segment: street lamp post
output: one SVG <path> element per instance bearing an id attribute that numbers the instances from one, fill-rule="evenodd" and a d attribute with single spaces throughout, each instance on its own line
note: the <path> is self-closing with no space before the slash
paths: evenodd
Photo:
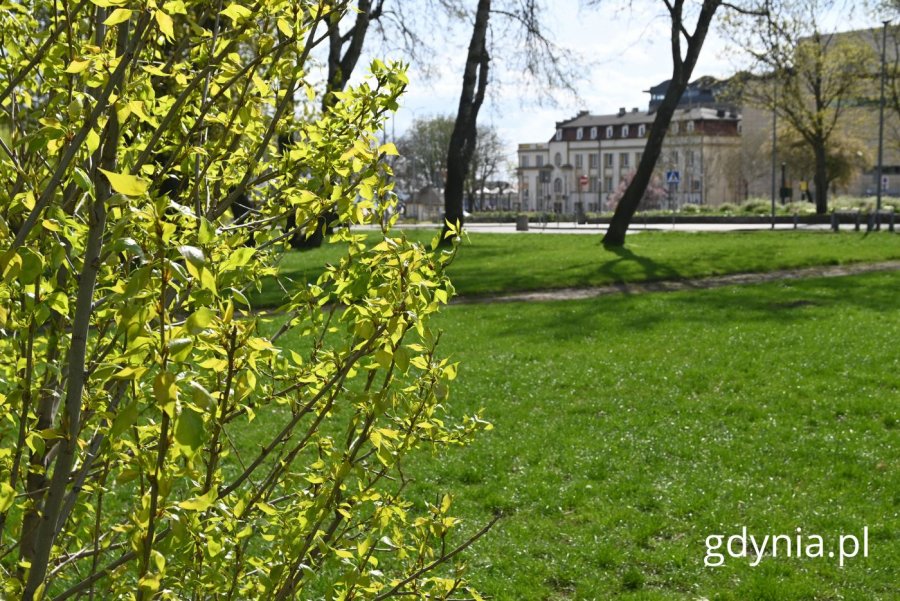
<path id="1" fill-rule="evenodd" d="M 878 155 L 877 176 L 876 227 L 880 229 L 880 217 L 883 189 L 883 148 L 884 126 L 885 91 L 886 67 L 885 69 L 886 55 L 886 37 L 889 20 L 883 21 L 881 64 L 880 98 Z"/>
<path id="2" fill-rule="evenodd" d="M 782 161 L 781 166 L 781 204 L 784 205 L 787 197 L 786 174 L 786 163 Z"/>
<path id="3" fill-rule="evenodd" d="M 777 78 L 773 75 L 772 132 L 772 150 L 771 197 L 771 229 L 775 230 L 776 189 L 777 153 L 776 149 L 777 141 L 777 113 L 776 109 L 777 95 Z"/>

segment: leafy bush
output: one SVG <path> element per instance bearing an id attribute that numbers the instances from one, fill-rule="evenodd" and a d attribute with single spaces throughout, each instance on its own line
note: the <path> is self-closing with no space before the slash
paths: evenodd
<path id="1" fill-rule="evenodd" d="M 749 200 L 741 205 L 741 212 L 756 215 L 763 215 L 771 213 L 771 201 L 761 200 Z"/>
<path id="2" fill-rule="evenodd" d="M 814 203 L 804 202 L 790 202 L 780 207 L 780 211 L 788 215 L 808 215 L 815 214 L 816 210 Z"/>
<path id="3" fill-rule="evenodd" d="M 325 20 L 340 18 L 334 3 L 297 0 L 213 9 L 199 0 L 173 1 L 130 9 L 98 1 L 65 5 L 42 0 L 30 4 L 8 3 L 0 13 L 5 59 L 0 65 L 0 100 L 14 117 L 0 157 L 0 237 L 5 250 L 0 258 L 0 407 L 0 595 L 9 598 L 233 598 L 372 597 L 406 593 L 442 599 L 463 586 L 458 575 L 441 579 L 432 569 L 455 558 L 449 495 L 421 512 L 405 499 L 401 461 L 413 448 L 462 444 L 485 425 L 476 415 L 458 422 L 442 416 L 456 366 L 435 353 L 439 336 L 427 323 L 454 291 L 443 272 L 455 251 L 436 252 L 384 230 L 381 239 L 369 245 L 349 228 L 361 223 L 380 223 L 391 197 L 383 156 L 394 148 L 378 146 L 376 132 L 407 83 L 400 67 L 374 61 L 366 81 L 337 95 L 335 107 L 319 114 L 320 92 L 308 82 L 309 52 L 321 41 Z M 316 282 L 302 287 L 268 322 L 250 311 L 245 295 L 268 273 L 291 235 L 311 235 L 330 211 L 349 226 L 334 237 L 349 244 L 347 254 Z M 278 427 L 256 432 L 259 445 L 242 443 L 260 415 Z M 233 221 L 228 212 L 238 206 L 251 210 Z M 290 352 L 277 346 L 286 335 L 295 341 Z"/>

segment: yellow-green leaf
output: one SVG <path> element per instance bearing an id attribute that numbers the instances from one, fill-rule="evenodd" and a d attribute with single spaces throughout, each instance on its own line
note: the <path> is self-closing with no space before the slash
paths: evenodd
<path id="1" fill-rule="evenodd" d="M 381 146 L 380 146 L 378 150 L 379 154 L 384 154 L 392 156 L 398 156 L 399 153 L 394 143 L 387 143 Z"/>
<path id="2" fill-rule="evenodd" d="M 202 445 L 204 437 L 204 423 L 201 414 L 186 406 L 181 412 L 177 421 L 174 435 L 176 443 L 180 451 L 187 457 L 193 457 Z"/>
<path id="3" fill-rule="evenodd" d="M 103 169 L 99 169 L 107 178 L 111 186 L 115 192 L 128 196 L 139 196 L 145 194 L 149 187 L 150 182 L 136 176 L 111 172 Z"/>
<path id="4" fill-rule="evenodd" d="M 180 508 L 193 511 L 203 511 L 210 507 L 217 497 L 217 492 L 216 488 L 213 488 L 204 495 L 179 503 Z"/>
<path id="5" fill-rule="evenodd" d="M 69 314 L 69 307 L 67 295 L 61 291 L 55 291 L 47 296 L 47 302 L 51 309 L 64 316 Z"/>
<path id="6" fill-rule="evenodd" d="M 68 66 L 65 70 L 66 73 L 73 74 L 77 74 L 87 69 L 90 64 L 91 60 L 73 60 Z"/>
<path id="7" fill-rule="evenodd" d="M 248 8 L 232 2 L 228 7 L 221 11 L 222 14 L 230 18 L 235 23 L 241 22 L 254 14 Z"/>
<path id="8" fill-rule="evenodd" d="M 0 512 L 5 512 L 12 506 L 15 498 L 15 491 L 7 482 L 2 482 L 0 485 Z"/>
<path id="9" fill-rule="evenodd" d="M 168 372 L 158 373 L 154 380 L 153 385 L 154 397 L 158 405 L 171 416 L 173 415 L 175 403 L 177 398 L 177 388 L 175 374 Z"/>
<path id="10" fill-rule="evenodd" d="M 107 26 L 114 26 L 124 22 L 130 19 L 132 12 L 130 9 L 118 8 L 111 13 L 103 23 Z"/>
<path id="11" fill-rule="evenodd" d="M 279 30 L 285 37 L 290 38 L 293 36 L 293 31 L 291 26 L 286 19 L 280 17 L 277 21 L 277 26 Z"/>
<path id="12" fill-rule="evenodd" d="M 171 17 L 165 13 L 157 9 L 154 13 L 155 19 L 162 33 L 170 40 L 174 39 L 174 32 L 173 21 Z"/>

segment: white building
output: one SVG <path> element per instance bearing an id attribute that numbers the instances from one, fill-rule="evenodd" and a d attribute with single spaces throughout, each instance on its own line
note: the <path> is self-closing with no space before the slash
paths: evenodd
<path id="1" fill-rule="evenodd" d="M 557 123 L 555 135 L 547 142 L 519 144 L 519 210 L 574 214 L 581 211 L 600 212 L 610 210 L 609 202 L 622 181 L 634 172 L 641 158 L 655 113 L 641 111 L 636 108 L 629 112 L 624 109 L 613 115 L 591 115 L 585 110 L 570 120 Z M 657 166 L 656 186 L 667 186 L 669 193 L 666 204 L 677 207 L 686 204 L 717 204 L 740 201 L 742 184 L 740 174 L 740 114 L 726 109 L 687 106 L 676 111 Z"/>

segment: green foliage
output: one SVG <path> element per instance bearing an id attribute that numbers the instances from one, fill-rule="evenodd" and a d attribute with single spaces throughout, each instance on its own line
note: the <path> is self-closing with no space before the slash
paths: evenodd
<path id="1" fill-rule="evenodd" d="M 6 2 L 1 11 L 0 99 L 9 128 L 0 153 L 0 330 L 0 596 L 11 598 L 250 598 L 282 599 L 317 595 L 343 599 L 409 594 L 442 599 L 464 587 L 458 570 L 442 578 L 432 570 L 456 557 L 449 495 L 423 511 L 406 500 L 401 462 L 417 445 L 437 448 L 464 443 L 486 425 L 475 415 L 458 423 L 442 416 L 456 365 L 435 354 L 439 337 L 428 320 L 454 292 L 443 271 L 455 255 L 383 230 L 376 238 L 353 234 L 355 224 L 381 223 L 393 197 L 377 131 L 407 84 L 402 66 L 374 61 L 367 79 L 341 93 L 326 114 L 318 114 L 310 57 L 328 20 L 341 18 L 346 5 L 305 0 L 218 4 L 195 0 L 142 3 L 102 0 L 63 5 L 43 0 L 24 5 Z M 348 226 L 333 237 L 343 253 L 315 282 L 292 292 L 278 312 L 282 325 L 273 335 L 262 331 L 246 297 L 270 273 L 291 234 L 310 235 L 329 211 Z M 260 415 L 278 417 L 259 448 L 235 446 L 234 437 Z M 241 219 L 232 219 L 229 211 L 237 202 L 253 210 Z M 297 342 L 288 352 L 279 348 L 277 339 L 290 332 Z M 290 216 L 297 230 L 283 232 Z"/>

